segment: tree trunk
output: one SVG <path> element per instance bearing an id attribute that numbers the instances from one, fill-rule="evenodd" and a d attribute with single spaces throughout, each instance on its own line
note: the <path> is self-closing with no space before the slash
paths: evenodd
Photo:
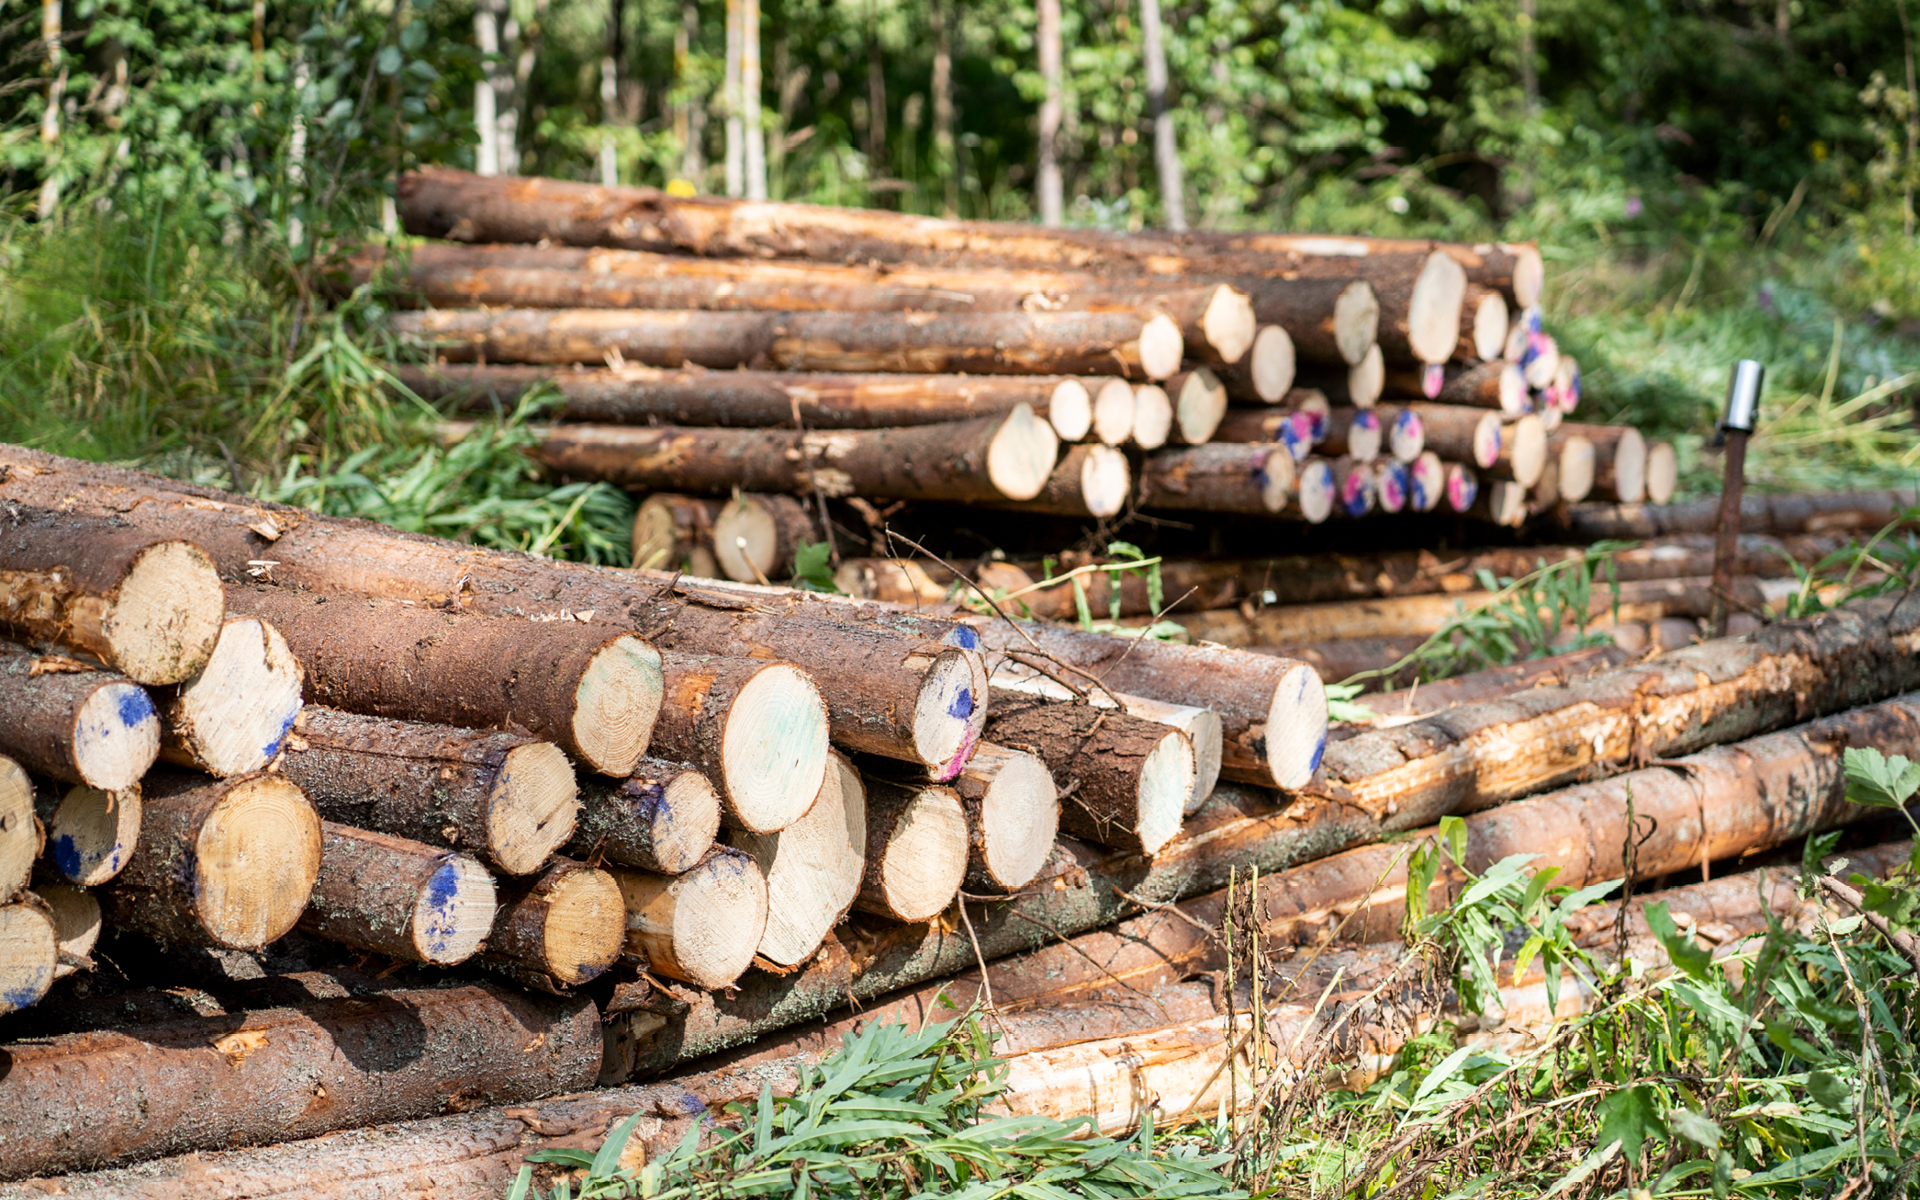
<path id="1" fill-rule="evenodd" d="M 648 757 L 640 761 L 631 777 L 620 781 L 591 781 L 587 786 L 577 827 L 566 847 L 567 854 L 588 862 L 606 861 L 667 875 L 681 874 L 695 866 L 712 846 L 721 826 L 721 801 L 710 780 L 693 766 Z"/>
<path id="2" fill-rule="evenodd" d="M 481 961 L 528 986 L 555 991 L 583 984 L 601 975 L 618 960 L 625 937 L 626 914 L 615 875 L 569 860 L 556 857 L 542 874 L 504 880 L 498 884 L 498 907 Z"/>
<path id="3" fill-rule="evenodd" d="M 1172 114 L 1168 110 L 1167 92 L 1168 78 L 1165 54 L 1162 44 L 1163 33 L 1158 0 L 1141 0 L 1140 6 L 1148 113 L 1154 128 L 1154 159 L 1159 181 L 1163 222 L 1168 230 L 1179 232 L 1187 230 L 1183 178 Z"/>
<path id="4" fill-rule="evenodd" d="M 787 661 L 812 672 L 827 704 L 835 739 L 850 748 L 957 772 L 984 719 L 984 669 L 975 650 L 932 641 L 957 634 L 951 624 L 851 616 L 788 591 L 754 595 L 691 587 L 673 577 L 558 562 L 510 552 L 489 551 L 357 521 L 336 519 L 121 470 L 0 446 L 0 463 L 11 468 L 0 490 L 6 500 L 58 495 L 70 507 L 110 513 L 138 526 L 188 531 L 232 578 L 246 578 L 251 565 L 270 555 L 272 577 L 287 585 L 443 605 L 515 618 L 593 624 L 603 633 L 631 628 L 673 650 Z"/>
<path id="5" fill-rule="evenodd" d="M 233 610 L 273 623 L 306 669 L 308 697 L 314 702 L 366 715 L 480 728 L 522 728 L 569 751 L 597 772 L 626 776 L 647 748 L 663 687 L 659 651 L 638 637 L 557 621 L 538 626 L 472 613 L 438 612 L 392 601 L 254 585 L 230 589 Z"/>
<path id="6" fill-rule="evenodd" d="M 26 888 L 32 876 L 35 861 L 43 849 L 45 833 L 35 813 L 36 803 L 33 785 L 25 770 L 11 759 L 0 757 L 0 901 L 9 900 Z M 56 845 L 55 862 L 64 870 L 69 865 L 82 874 L 91 874 L 98 868 L 79 852 L 69 862 Z M 124 863 L 113 863 L 111 870 L 117 872 Z M 88 848 L 96 839 L 88 837 Z M 100 806 L 88 805 L 91 810 Z"/>
<path id="7" fill-rule="evenodd" d="M 1378 340 L 1382 304 L 1366 278 L 1347 279 L 1280 275 L 1236 276 L 1234 284 L 1249 295 L 1258 323 L 1282 327 L 1291 339 L 1298 361 L 1327 365 L 1357 365 Z"/>
<path id="8" fill-rule="evenodd" d="M 0 1106 L 10 1148 L 0 1173 L 9 1178 L 85 1169 L 179 1153 L 298 1138 L 488 1104 L 515 1103 L 591 1085 L 601 1057 L 601 1028 L 592 1002 L 535 996 L 487 984 L 390 992 L 285 1008 L 9 1045 L 10 1069 Z"/>
<path id="9" fill-rule="evenodd" d="M 291 931 L 307 904 L 322 864 L 321 818 L 293 782 L 267 773 L 219 781 L 164 770 L 150 774 L 143 785 L 143 820 L 136 849 L 125 869 L 98 893 L 110 925 L 147 934 L 158 941 L 257 950 Z"/>
<path id="10" fill-rule="evenodd" d="M 1044 92 L 1038 116 L 1039 142 L 1036 192 L 1042 225 L 1053 229 L 1062 226 L 1064 219 L 1064 198 L 1060 162 L 1060 129 L 1064 107 L 1062 78 L 1061 11 L 1060 0 L 1037 0 L 1037 56 Z"/>
<path id="11" fill-rule="evenodd" d="M 670 650 L 664 657 L 666 673 L 663 702 L 651 745 L 657 756 L 697 767 L 715 787 L 726 823 L 754 832 L 773 833 L 804 817 L 821 789 L 829 765 L 829 713 L 813 675 L 788 663 Z"/>
<path id="12" fill-rule="evenodd" d="M 568 477 L 600 479 L 634 489 L 726 493 L 734 490 L 807 494 L 817 489 L 826 495 L 964 502 L 1033 499 L 1054 467 L 1059 443 L 1051 427 L 1020 405 L 1006 416 L 898 429 L 820 432 L 571 425 L 551 426 L 542 431 L 541 462 Z"/>
<path id="13" fill-rule="evenodd" d="M 737 493 L 721 509 L 713 524 L 713 553 L 725 577 L 741 583 L 767 583 L 774 579 L 786 580 L 794 574 L 794 554 L 801 544 L 823 541 L 822 531 L 804 502 L 788 495 Z"/>
<path id="14" fill-rule="evenodd" d="M 709 312 L 584 309 L 511 309 L 502 311 L 434 310 L 394 314 L 391 328 L 402 337 L 417 340 L 448 361 L 601 364 L 611 355 L 638 364 L 660 367 L 701 366 L 716 369 L 769 366 L 802 371 L 1018 374 L 1097 374 L 1117 371 L 1134 379 L 1163 379 L 1179 370 L 1184 346 L 1177 323 L 1151 311 L 923 314 L 891 312 Z"/>
<path id="15" fill-rule="evenodd" d="M 927 922 L 942 913 L 956 896 L 967 872 L 971 841 L 964 806 L 954 788 L 921 782 L 898 783 L 875 776 L 865 777 L 867 855 L 862 883 L 854 905 L 864 911 L 899 922 Z"/>
<path id="16" fill-rule="evenodd" d="M 206 667 L 196 678 L 159 695 L 162 759 L 222 778 L 264 769 L 280 753 L 302 710 L 303 672 L 283 637 L 269 623 L 241 616 L 225 623 Z"/>
<path id="17" fill-rule="evenodd" d="M 490 732 L 364 716 L 318 706 L 308 708 L 275 769 L 300 786 L 325 819 L 477 855 L 510 876 L 537 871 L 573 832 L 580 807 L 573 768 L 557 745 L 516 733 Z"/>
<path id="18" fill-rule="evenodd" d="M 494 881 L 477 859 L 414 841 L 325 822 L 320 873 L 298 927 L 304 932 L 361 951 L 404 961 L 446 966 L 462 962 L 477 952 L 492 926 L 496 908 Z"/>
<path id="19" fill-rule="evenodd" d="M 952 80 L 952 19 L 947 0 L 934 0 L 928 9 L 934 45 L 931 82 L 932 104 L 932 146 L 935 172 L 940 178 L 942 186 L 942 216 L 949 219 L 957 217 L 960 191 L 960 175 L 954 135 L 954 100 Z"/>
<path id="20" fill-rule="evenodd" d="M 55 645 L 92 656 L 139 684 L 174 684 L 193 678 L 206 665 L 220 630 L 224 606 L 218 575 L 206 554 L 185 540 L 161 539 L 95 517 L 12 504 L 0 529 L 0 623 L 16 639 Z"/>
<path id="21" fill-rule="evenodd" d="M 1443 404 L 1498 410 L 1511 420 L 1531 411 L 1532 400 L 1523 374 L 1515 364 L 1496 359 L 1461 370 L 1443 373 L 1439 390 L 1428 396 L 1428 376 L 1423 369 L 1399 368 L 1386 373 L 1385 394 L 1397 398 L 1435 400 Z"/>
<path id="22" fill-rule="evenodd" d="M 760 42 L 761 13 L 759 0 L 739 0 L 741 40 L 739 93 L 740 111 L 744 124 L 743 167 L 746 199 L 753 201 L 765 201 L 768 197 L 768 187 Z"/>
<path id="23" fill-rule="evenodd" d="M 53 912 L 42 900 L 30 893 L 23 893 L 10 902 L 0 905 L 0 1017 L 31 1006 L 44 997 L 56 979 L 59 967 L 60 942 Z M 9 1134 L 10 1159 L 13 1137 Z"/>
<path id="24" fill-rule="evenodd" d="M 134 787 L 158 756 L 161 724 L 147 693 L 134 682 L 61 656 L 43 656 L 9 643 L 0 643 L 0 750 L 31 770 L 64 781 L 81 783 L 109 792 Z"/>
<path id="25" fill-rule="evenodd" d="M 707 109 L 705 98 L 692 95 L 691 52 L 698 34 L 699 6 L 696 0 L 683 0 L 681 21 L 675 31 L 674 77 L 677 87 L 690 93 L 675 103 L 675 134 L 681 146 L 680 176 L 698 190 L 706 173 L 704 151 Z"/>
<path id="26" fill-rule="evenodd" d="M 737 198 L 745 195 L 745 133 L 743 117 L 742 60 L 744 45 L 744 8 L 747 0 L 725 0 L 725 41 L 722 95 L 725 141 L 725 188 L 728 197 Z"/>
<path id="27" fill-rule="evenodd" d="M 682 571 L 699 578 L 718 578 L 719 570 L 713 551 L 712 524 L 722 505 L 716 500 L 657 492 L 642 501 L 636 513 L 631 538 L 631 561 L 636 568 Z"/>
<path id="28" fill-rule="evenodd" d="M 732 845 L 751 857 L 765 878 L 768 917 L 756 953 L 780 967 L 794 967 L 814 956 L 831 929 L 846 915 L 858 895 L 866 866 L 867 834 L 866 791 L 858 772 L 844 756 L 835 753 L 817 801 L 805 816 L 782 831 L 765 835 L 736 831 L 729 836 Z"/>
<path id="29" fill-rule="evenodd" d="M 12 779 L 0 777 L 0 811 L 6 814 L 0 818 L 0 858 L 7 861 L 0 868 L 0 899 L 9 898 L 24 885 L 41 837 L 31 816 L 36 808 L 50 851 L 47 862 L 60 877 L 80 887 L 96 887 L 109 881 L 123 870 L 135 852 L 142 824 L 143 807 L 138 786 L 113 793 L 81 785 L 31 798 L 16 790 Z M 8 762 L 4 775 L 11 776 L 19 769 Z M 18 806 L 23 798 L 31 800 L 23 815 Z M 17 785 L 27 786 L 23 775 Z"/>
<path id="30" fill-rule="evenodd" d="M 708 989 L 728 988 L 746 971 L 764 934 L 769 914 L 767 882 L 752 858 L 736 849 L 716 846 L 695 868 L 674 877 L 622 869 L 615 874 L 627 913 L 623 940 L 630 951 L 644 955 L 652 971 Z"/>
<path id="31" fill-rule="evenodd" d="M 1289 515 L 1314 521 L 1313 509 L 1300 502 L 1293 454 L 1285 445 L 1275 443 L 1257 444 L 1214 442 L 1206 445 L 1163 450 L 1145 457 L 1138 492 L 1139 507 L 1152 510 L 1192 511 L 1270 516 Z"/>

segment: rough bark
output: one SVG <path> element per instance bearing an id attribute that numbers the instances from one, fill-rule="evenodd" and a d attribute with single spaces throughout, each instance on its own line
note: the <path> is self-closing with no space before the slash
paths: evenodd
<path id="1" fill-rule="evenodd" d="M 698 578 L 718 578 L 719 570 L 712 543 L 712 526 L 722 504 L 717 500 L 656 492 L 642 501 L 635 515 L 631 538 L 631 561 L 636 568 L 681 571 Z"/>
<path id="2" fill-rule="evenodd" d="M 1290 338 L 1298 361 L 1326 365 L 1358 363 L 1378 338 L 1381 310 L 1379 299 L 1366 279 L 1351 279 L 1249 275 L 1233 280 L 1249 297 L 1258 323 L 1282 327 Z"/>
<path id="3" fill-rule="evenodd" d="M 970 837 L 963 804 L 954 788 L 922 782 L 899 782 L 871 775 L 865 777 L 867 862 L 855 907 L 898 922 L 926 922 L 942 913 L 957 895 L 967 870 Z"/>
<path id="4" fill-rule="evenodd" d="M 138 785 L 115 793 L 77 784 L 63 791 L 49 790 L 33 802 L 44 830 L 50 868 L 61 878 L 82 888 L 105 884 L 126 867 L 136 848 L 142 823 L 143 806 Z M 16 863 L 15 854 L 38 848 L 39 838 L 30 815 L 22 821 L 15 806 L 23 794 L 13 789 L 11 780 L 0 780 L 0 809 L 8 813 L 0 822 L 0 836 L 7 848 L 0 853 L 7 865 L 0 868 L 0 899 L 18 890 L 7 883 L 17 877 L 23 887 L 31 854 Z"/>
<path id="5" fill-rule="evenodd" d="M 629 951 L 643 955 L 653 972 L 709 989 L 729 987 L 746 971 L 763 936 L 768 918 L 768 893 L 764 877 L 751 856 L 729 847 L 715 846 L 695 868 L 675 877 L 622 869 L 615 875 L 626 912 L 623 940 Z"/>
<path id="6" fill-rule="evenodd" d="M 619 781 L 590 781 L 582 798 L 580 819 L 565 852 L 585 861 L 607 861 L 668 875 L 681 874 L 698 863 L 715 841 L 721 826 L 721 801 L 712 784 L 700 770 L 689 765 L 645 757 L 630 778 Z"/>
<path id="7" fill-rule="evenodd" d="M 1770 535 L 1871 533 L 1902 520 L 1902 510 L 1920 504 L 1920 494 L 1899 490 L 1802 494 L 1746 494 L 1741 498 L 1741 534 Z M 1659 506 L 1594 504 L 1570 506 L 1563 521 L 1568 531 L 1583 540 L 1656 538 L 1682 534 L 1712 535 L 1718 518 L 1718 498 Z"/>
<path id="8" fill-rule="evenodd" d="M 543 873 L 499 882 L 498 907 L 482 962 L 522 982 L 552 992 L 597 979 L 618 959 L 625 936 L 626 915 L 619 886 L 608 872 L 557 857 Z"/>
<path id="9" fill-rule="evenodd" d="M 1282 443 L 1211 442 L 1205 445 L 1161 450 L 1144 458 L 1138 489 L 1138 506 L 1148 509 L 1234 513 L 1263 516 L 1293 515 L 1311 521 L 1313 515 L 1293 503 L 1296 472 L 1293 453 Z"/>
<path id="10" fill-rule="evenodd" d="M 12 759 L 0 756 L 0 901 L 9 900 L 26 887 L 33 873 L 34 863 L 43 849 L 44 831 L 35 813 L 36 801 L 32 782 L 24 769 Z M 80 868 L 85 865 L 77 861 L 73 865 Z"/>
<path id="11" fill-rule="evenodd" d="M 902 313 L 769 313 L 572 309 L 460 310 L 395 313 L 390 322 L 393 331 L 451 361 L 603 364 L 611 356 L 652 367 L 771 368 L 793 371 L 1016 374 L 1122 374 L 1135 379 L 1164 378 L 1178 370 L 1183 344 L 1177 324 L 1151 311 L 936 314 Z"/>
<path id="12" fill-rule="evenodd" d="M 625 776 L 645 751 L 660 702 L 662 675 L 659 652 L 641 638 L 568 622 L 534 624 L 470 612 L 436 611 L 398 601 L 257 585 L 229 589 L 233 611 L 265 620 L 279 630 L 305 669 L 308 701 L 372 716 L 468 727 L 519 728 L 560 745 L 597 772 Z"/>
<path id="13" fill-rule="evenodd" d="M 1456 349 L 1467 285 L 1465 273 L 1457 261 L 1442 251 L 1423 250 L 1405 253 L 1371 254 L 1357 258 L 1316 258 L 1302 262 L 1297 269 L 1302 277 L 1344 281 L 1363 280 L 1371 286 L 1379 302 L 1377 344 L 1385 360 L 1395 365 L 1445 363 Z"/>
<path id="14" fill-rule="evenodd" d="M 521 734 L 422 724 L 358 715 L 314 705 L 306 710 L 275 769 L 299 785 L 326 820 L 476 854 L 510 876 L 536 871 L 571 835 L 579 808 L 573 767 L 556 745 Z"/>
<path id="15" fill-rule="evenodd" d="M 867 832 L 866 791 L 859 772 L 843 755 L 835 753 L 816 802 L 805 817 L 777 833 L 762 835 L 736 831 L 729 835 L 732 845 L 752 857 L 766 881 L 768 919 L 756 952 L 781 968 L 801 964 L 817 952 L 830 930 L 844 918 L 859 893 L 866 864 Z"/>
<path id="16" fill-rule="evenodd" d="M 66 1037 L 6 1047 L 11 1067 L 0 1100 L 7 1150 L 0 1171 L 7 1178 L 99 1167 L 153 1157 L 282 1140 L 491 1104 L 520 1102 L 590 1085 L 600 1061 L 602 1033 L 591 1001 L 536 996 L 489 985 L 407 991 Z"/>
<path id="17" fill-rule="evenodd" d="M 829 766 L 829 717 L 813 676 L 787 663 L 668 651 L 665 656 L 666 684 L 653 744 L 658 756 L 695 765 L 716 788 L 726 822 L 753 832 L 776 832 L 802 817 L 811 806 Z"/>
<path id="18" fill-rule="evenodd" d="M 324 822 L 321 870 L 298 926 L 303 932 L 359 950 L 399 960 L 445 966 L 460 963 L 477 952 L 492 926 L 496 908 L 494 881 L 478 861 L 462 854 L 402 838 Z"/>
<path id="19" fill-rule="evenodd" d="M 303 673 L 289 646 L 273 625 L 247 616 L 226 621 L 206 666 L 195 679 L 157 694 L 161 718 L 161 758 L 175 764 L 223 777 L 264 769 L 281 751 L 302 710 Z"/>
<path id="20" fill-rule="evenodd" d="M 322 849 L 321 819 L 294 783 L 267 773 L 216 781 L 185 773 L 156 770 L 143 782 L 143 818 L 136 850 L 122 872 L 97 894 L 112 926 L 142 932 L 163 943 L 211 945 L 243 950 L 257 950 L 291 931 L 307 904 L 320 868 Z"/>
<path id="21" fill-rule="evenodd" d="M 1498 360 L 1446 372 L 1437 391 L 1429 395 L 1429 376 L 1423 369 L 1396 369 L 1388 372 L 1384 381 L 1384 393 L 1395 398 L 1432 400 L 1444 404 L 1501 411 L 1511 420 L 1532 410 L 1531 397 L 1523 375 L 1516 364 Z"/>
<path id="22" fill-rule="evenodd" d="M 63 781 L 81 783 L 109 792 L 133 787 L 155 761 L 160 747 L 160 720 L 146 691 L 123 677 L 59 655 L 43 656 L 11 643 L 0 643 L 0 750 L 31 770 Z"/>
<path id="23" fill-rule="evenodd" d="M 21 640 L 60 646 L 92 656 L 115 671 L 144 684 L 177 684 L 198 674 L 212 652 L 224 611 L 218 576 L 206 554 L 187 541 L 154 536 L 108 518 L 11 505 L 0 528 L 0 627 Z"/>
<path id="24" fill-rule="evenodd" d="M 1369 692 L 1359 702 L 1378 714 L 1378 724 L 1396 723 L 1468 705 L 1498 699 L 1548 683 L 1561 684 L 1623 665 L 1637 656 L 1617 644 L 1596 646 L 1489 668 L 1430 683 L 1415 683 L 1413 678 L 1393 680 L 1395 690 Z M 1353 724 L 1340 726 L 1341 738 L 1358 735 L 1367 725 Z M 1412 639 L 1385 639 L 1403 645 Z"/>

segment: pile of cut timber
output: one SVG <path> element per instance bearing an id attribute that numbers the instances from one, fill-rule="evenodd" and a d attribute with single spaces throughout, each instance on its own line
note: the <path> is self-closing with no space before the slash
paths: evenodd
<path id="1" fill-rule="evenodd" d="M 480 411 L 499 409 L 544 383 L 565 397 L 538 454 L 558 474 L 611 481 L 652 498 L 635 531 L 636 564 L 759 582 L 788 578 L 799 545 L 831 539 L 836 519 L 884 556 L 874 504 L 980 505 L 1077 519 L 1156 511 L 1199 522 L 1257 516 L 1309 524 L 1368 515 L 1448 511 L 1508 526 L 1569 501 L 1665 502 L 1677 483 L 1673 452 L 1627 427 L 1571 423 L 1583 386 L 1578 365 L 1541 327 L 1542 260 L 1535 246 L 1248 234 L 1109 234 L 697 197 L 426 168 L 400 181 L 400 212 L 408 232 L 434 238 L 401 257 L 371 250 L 352 261 L 350 282 L 383 284 L 406 306 L 392 326 L 432 360 L 395 370 L 415 393 Z"/>

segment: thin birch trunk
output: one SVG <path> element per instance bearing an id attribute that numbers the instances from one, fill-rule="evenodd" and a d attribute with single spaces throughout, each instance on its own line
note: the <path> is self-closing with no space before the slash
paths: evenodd
<path id="1" fill-rule="evenodd" d="M 726 47 L 722 105 L 725 118 L 725 174 L 727 196 L 740 197 L 745 194 L 745 132 L 742 117 L 742 65 L 746 0 L 726 0 Z"/>
<path id="2" fill-rule="evenodd" d="M 474 105 L 477 140 L 476 157 L 476 173 L 482 176 L 497 176 L 500 170 L 495 82 L 499 49 L 499 29 L 495 5 L 498 0 L 481 0 L 474 13 L 476 47 L 484 60 L 484 77 L 476 81 Z"/>
<path id="3" fill-rule="evenodd" d="M 748 199 L 763 200 L 768 198 L 765 134 L 763 118 L 760 37 L 760 0 L 741 0 L 740 103 L 745 126 L 744 160 L 745 194 Z"/>
<path id="4" fill-rule="evenodd" d="M 1064 217 L 1063 185 L 1058 158 L 1058 141 L 1063 112 L 1061 54 L 1061 0 L 1038 0 L 1038 58 L 1046 92 L 1039 113 L 1038 198 L 1042 224 L 1051 227 L 1062 226 Z"/>
<path id="5" fill-rule="evenodd" d="M 941 175 L 943 187 L 942 216 L 951 219 L 958 217 L 959 183 L 959 165 L 956 156 L 954 134 L 954 104 L 952 80 L 952 32 L 948 0 L 933 0 L 930 10 L 934 47 L 931 84 L 932 98 L 932 134 L 936 171 Z"/>
<path id="6" fill-rule="evenodd" d="M 1159 0 L 1140 0 L 1148 104 L 1154 127 L 1154 149 L 1156 168 L 1159 177 L 1164 223 L 1169 230 L 1180 232 L 1188 228 L 1185 210 L 1183 177 L 1172 116 L 1167 107 L 1168 76 L 1163 43 Z"/>

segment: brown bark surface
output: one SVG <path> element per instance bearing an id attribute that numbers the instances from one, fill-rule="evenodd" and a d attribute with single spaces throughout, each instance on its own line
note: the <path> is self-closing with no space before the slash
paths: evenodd
<path id="1" fill-rule="evenodd" d="M 1062 829 L 1082 839 L 1136 853 L 1152 853 L 1159 846 L 1142 847 L 1142 826 L 1148 823 L 1142 775 L 1148 758 L 1168 734 L 1171 727 L 1085 704 L 1065 703 L 996 688 L 986 732 L 987 740 L 1036 755 L 1046 764 L 1062 794 L 1060 822 Z"/>
<path id="2" fill-rule="evenodd" d="M 1336 307 L 1346 289 L 1357 282 L 1365 287 L 1376 311 L 1373 340 L 1377 340 L 1380 320 L 1379 303 L 1366 279 L 1355 279 L 1251 274 L 1233 277 L 1232 283 L 1250 296 L 1258 324 L 1281 326 L 1291 339 L 1297 361 L 1328 365 L 1349 366 L 1349 360 L 1343 351 L 1335 319 Z"/>
<path id="3" fill-rule="evenodd" d="M 590 981 L 605 972 L 617 959 L 626 929 L 617 886 L 607 873 L 567 859 L 556 859 L 539 875 L 500 881 L 497 913 L 482 961 L 527 985 L 554 991 Z"/>
<path id="4" fill-rule="evenodd" d="M 535 870 L 545 853 L 533 861 L 519 837 L 508 843 L 494 806 L 504 802 L 502 774 L 513 751 L 542 744 L 528 735 L 405 722 L 310 705 L 275 769 L 298 784 L 327 820 L 481 855 L 510 875 Z M 530 841 L 563 843 L 579 806 L 576 802 L 559 806 L 549 818 L 528 831 Z"/>
<path id="5" fill-rule="evenodd" d="M 523 1101 L 590 1085 L 601 1057 L 601 1028 L 592 1002 L 537 996 L 490 985 L 408 991 L 67 1037 L 5 1047 L 10 1069 L 0 1095 L 0 1122 L 7 1130 L 7 1153 L 0 1161 L 0 1176 L 8 1179 L 99 1167 L 163 1155 L 288 1139 L 483 1105 Z"/>
<path id="6" fill-rule="evenodd" d="M 1428 398 L 1423 387 L 1423 368 L 1393 368 L 1387 372 L 1385 394 L 1392 397 L 1413 400 L 1430 399 L 1437 403 L 1485 409 L 1501 410 L 1503 406 L 1501 394 L 1501 375 L 1510 365 L 1503 360 L 1493 360 L 1464 368 L 1448 369 L 1439 395 Z"/>
<path id="7" fill-rule="evenodd" d="M 1427 266 L 1432 249 L 1400 253 L 1376 253 L 1354 258 L 1318 257 L 1304 260 L 1288 275 L 1343 284 L 1362 279 L 1372 287 L 1379 305 L 1377 343 L 1387 363 L 1398 365 L 1416 365 L 1425 362 L 1412 345 L 1415 334 L 1411 321 L 1416 285 Z M 1449 328 L 1458 328 L 1458 314 L 1446 323 Z"/>
<path id="8" fill-rule="evenodd" d="M 298 926 L 303 932 L 359 950 L 403 961 L 451 965 L 473 954 L 492 925 L 493 897 L 491 886 L 476 887 L 486 874 L 474 859 L 419 842 L 329 822 L 324 824 L 321 872 Z"/>
<path id="9" fill-rule="evenodd" d="M 492 311 L 458 309 L 396 314 L 390 321 L 395 333 L 424 344 L 449 361 L 604 364 L 611 352 L 628 361 L 652 367 L 773 368 L 794 371 L 1017 374 L 1118 374 L 1145 379 L 1137 340 L 1150 311 L 939 314 L 899 313 L 764 313 L 582 309 L 516 309 Z"/>
<path id="10" fill-rule="evenodd" d="M 232 610 L 273 623 L 305 669 L 308 702 L 368 715 L 465 727 L 520 728 L 560 745 L 598 770 L 623 775 L 639 752 L 613 760 L 593 732 L 578 725 L 582 689 L 596 660 L 622 635 L 565 621 L 535 624 L 465 612 L 435 611 L 395 601 L 263 586 L 228 589 Z M 630 709 L 642 751 L 654 713 Z"/>
<path id="11" fill-rule="evenodd" d="M 1138 486 L 1138 502 L 1141 508 L 1247 514 L 1262 516 L 1299 515 L 1288 502 L 1294 478 L 1292 453 L 1280 443 L 1254 444 L 1219 441 L 1199 446 L 1168 448 L 1145 457 Z"/>
<path id="12" fill-rule="evenodd" d="M 1741 500 L 1741 533 L 1773 535 L 1871 533 L 1899 520 L 1902 510 L 1920 504 L 1920 495 L 1908 490 L 1898 489 L 1885 491 L 1800 494 L 1745 494 Z M 1718 516 L 1719 500 L 1715 499 L 1662 505 L 1620 505 L 1593 503 L 1569 506 L 1564 519 L 1567 530 L 1580 539 L 1665 537 L 1680 534 L 1713 534 Z"/>
<path id="13" fill-rule="evenodd" d="M 667 875 L 681 874 L 699 861 L 718 835 L 722 817 L 709 780 L 694 766 L 652 758 L 643 759 L 630 778 L 619 781 L 591 781 L 585 790 L 579 822 L 566 852 L 580 860 L 592 861 L 598 858 Z M 689 774 L 698 778 L 706 787 L 674 788 L 676 782 Z"/>
<path id="14" fill-rule="evenodd" d="M 113 791 L 134 786 L 159 755 L 160 720 L 148 693 L 119 674 L 90 668 L 62 655 L 41 655 L 12 643 L 0 642 L 0 751 L 31 770 L 61 780 Z"/>

